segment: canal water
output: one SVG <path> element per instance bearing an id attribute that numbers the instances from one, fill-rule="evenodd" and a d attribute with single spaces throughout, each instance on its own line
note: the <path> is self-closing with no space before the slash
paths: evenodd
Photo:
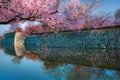
<path id="1" fill-rule="evenodd" d="M 27 50 L 29 50 L 25 53 L 23 53 L 24 55 L 25 56 L 17 57 L 14 48 L 12 48 L 8 45 L 6 46 L 4 46 L 0 51 L 0 80 L 120 80 L 120 50 L 111 50 L 103 49 L 99 50 L 95 49 L 80 49 L 74 48 L 76 49 L 70 48 L 42 48 L 34 46 L 27 46 Z"/>

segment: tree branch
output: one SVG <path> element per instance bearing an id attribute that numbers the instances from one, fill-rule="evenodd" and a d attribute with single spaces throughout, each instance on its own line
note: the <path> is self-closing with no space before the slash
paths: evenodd
<path id="1" fill-rule="evenodd" d="M 15 16 L 7 21 L 0 21 L 0 24 L 8 24 L 15 21 L 17 16 L 18 15 Z"/>

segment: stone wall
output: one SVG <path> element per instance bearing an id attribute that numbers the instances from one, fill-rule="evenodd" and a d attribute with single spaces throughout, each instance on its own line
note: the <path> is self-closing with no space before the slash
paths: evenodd
<path id="1" fill-rule="evenodd" d="M 35 45 L 41 47 L 58 47 L 56 48 L 61 47 L 59 48 L 63 47 L 72 48 L 72 47 L 83 48 L 109 48 L 116 49 L 120 48 L 120 29 L 104 29 L 106 30 L 102 29 L 104 30 L 92 30 L 76 31 L 64 32 L 54 33 L 38 34 L 34 34 L 33 36 L 27 37 L 24 44 L 25 44 L 26 48 L 28 47 L 26 46 L 30 46 Z"/>
<path id="2" fill-rule="evenodd" d="M 13 31 L 12 33 L 8 33 L 4 35 L 2 40 L 0 41 L 0 45 L 3 49 L 7 44 L 7 47 L 14 49 L 14 41 L 15 33 Z"/>
<path id="3" fill-rule="evenodd" d="M 29 47 L 27 46 L 32 46 L 34 45 L 40 47 L 48 47 L 55 48 L 53 47 L 60 48 L 58 47 L 63 48 L 61 47 L 74 48 L 72 47 L 77 48 L 105 48 L 120 49 L 120 28 L 116 29 L 108 29 L 96 30 L 92 30 L 76 31 L 70 31 L 55 33 L 51 33 L 39 34 L 35 34 L 31 36 L 27 37 L 26 37 L 25 41 L 21 41 L 24 42 L 25 48 Z M 3 48 L 4 46 L 5 45 L 13 46 L 11 47 L 14 48 L 14 41 L 15 33 L 7 33 L 9 34 L 5 34 L 3 39 L 0 41 L 2 46 Z"/>
<path id="4" fill-rule="evenodd" d="M 0 42 L 0 46 L 4 49 L 6 49 L 3 51 L 8 51 L 10 52 L 9 53 L 16 52 L 17 57 L 18 56 L 21 56 L 25 54 L 26 52 L 26 50 L 24 46 L 24 40 L 25 38 L 22 34 L 24 33 L 20 32 L 15 32 L 17 33 L 13 32 L 12 33 L 8 33 L 4 35 L 4 37 Z M 5 52 L 7 53 L 8 53 L 8 52 Z"/>

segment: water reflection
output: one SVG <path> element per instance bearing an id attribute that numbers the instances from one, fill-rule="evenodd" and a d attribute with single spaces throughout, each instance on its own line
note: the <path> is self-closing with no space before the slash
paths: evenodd
<path id="1" fill-rule="evenodd" d="M 35 47 L 37 48 L 36 50 L 34 46 L 34 48 L 35 50 L 32 49 L 32 51 L 37 52 L 40 59 L 52 61 L 56 62 L 67 63 L 78 64 L 88 66 L 96 66 L 105 68 L 114 69 L 120 70 L 120 50 L 116 49 L 117 50 L 113 49 L 86 49 L 70 48 L 41 48 Z M 29 48 L 28 46 L 28 50 L 30 50 Z"/>
<path id="2" fill-rule="evenodd" d="M 47 73 L 53 77 L 54 77 L 58 80 L 119 80 L 120 78 L 120 73 L 116 71 L 112 70 L 103 69 L 95 67 L 88 67 L 80 65 L 75 65 L 65 64 L 61 64 L 63 65 L 58 64 L 55 68 L 50 68 L 46 70 Z"/>
<path id="3" fill-rule="evenodd" d="M 16 65 L 18 68 L 19 69 L 15 71 L 17 72 L 20 69 L 25 69 L 27 70 L 29 64 L 29 71 L 32 75 L 28 77 L 35 77 L 33 78 L 24 78 L 26 79 L 33 80 L 37 79 L 42 80 L 120 80 L 120 59 L 120 50 L 114 50 L 100 49 L 102 50 L 96 49 L 89 49 L 63 48 L 42 48 L 33 46 L 31 47 L 30 46 L 26 49 L 28 50 L 26 54 L 25 55 L 21 57 L 17 57 L 15 52 L 13 48 L 10 48 L 10 46 L 4 46 L 4 49 L 3 49 L 6 54 L 12 55 L 12 57 L 11 61 L 13 66 L 12 67 L 16 66 L 14 64 L 19 64 L 23 65 L 24 67 L 20 67 L 20 65 Z M 32 66 L 39 63 L 40 65 L 35 68 Z M 26 71 L 25 73 L 21 71 L 21 75 L 24 73 L 28 74 Z M 17 78 L 16 80 L 21 80 Z M 31 48 L 33 48 L 35 48 L 31 50 Z M 30 72 L 32 70 L 34 71 Z M 41 75 L 43 76 L 40 76 Z M 1 80 L 1 77 L 0 79 Z"/>

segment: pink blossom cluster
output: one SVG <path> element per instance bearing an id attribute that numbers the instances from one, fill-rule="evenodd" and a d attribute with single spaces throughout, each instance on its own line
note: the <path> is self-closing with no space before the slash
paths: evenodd
<path id="1" fill-rule="evenodd" d="M 26 28 L 26 32 L 30 32 L 32 30 L 38 32 L 58 31 L 61 30 L 79 30 L 85 28 L 95 28 L 107 26 L 113 25 L 112 21 L 110 19 L 111 16 L 107 15 L 97 16 L 99 15 L 93 15 L 92 12 L 95 8 L 96 10 L 96 6 L 98 6 L 99 2 L 99 0 L 93 0 L 92 2 L 89 0 L 83 0 L 81 3 L 81 0 L 70 0 L 67 2 L 65 2 L 61 0 L 0 0 L 0 24 L 15 24 L 20 22 L 29 21 L 37 21 L 41 23 L 42 23 L 41 27 L 36 27 L 35 25 L 33 29 L 33 26 L 31 30 Z"/>

